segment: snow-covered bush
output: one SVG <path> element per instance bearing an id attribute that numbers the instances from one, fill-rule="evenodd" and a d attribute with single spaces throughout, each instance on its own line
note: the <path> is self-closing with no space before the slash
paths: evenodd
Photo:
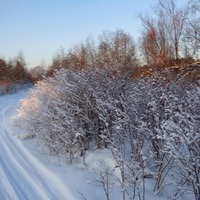
<path id="1" fill-rule="evenodd" d="M 69 69 L 62 69 L 54 73 L 54 77 L 38 82 L 27 98 L 21 101 L 18 115 L 16 118 L 16 124 L 20 127 L 24 128 L 29 137 L 36 137 L 39 143 L 48 149 L 50 154 L 54 154 L 58 156 L 63 155 L 71 162 L 76 158 L 81 156 L 85 164 L 86 151 L 96 148 L 109 148 L 112 152 L 116 165 L 122 175 L 119 182 L 123 189 L 122 198 L 134 199 L 137 197 L 144 200 L 145 192 L 145 179 L 150 178 L 154 179 L 154 190 L 157 194 L 161 194 L 175 183 L 178 189 L 173 189 L 169 196 L 177 199 L 183 195 L 185 191 L 190 191 L 198 200 L 199 196 L 199 161 L 200 143 L 199 138 L 200 120 L 199 116 L 200 112 L 200 93 L 198 87 L 192 84 L 187 89 L 185 86 L 174 81 L 166 81 L 157 77 L 146 78 L 145 80 L 133 80 L 128 78 L 127 74 L 122 73 L 116 69 L 96 69 L 81 71 L 76 71 Z"/>
<path id="2" fill-rule="evenodd" d="M 30 93 L 29 97 L 21 102 L 18 116 L 16 119 L 16 125 L 26 128 L 26 132 L 31 136 L 35 136 L 47 146 L 49 150 L 49 153 L 62 154 L 69 156 L 71 162 L 76 154 L 85 157 L 85 151 L 88 147 L 89 141 L 94 138 L 97 146 L 99 140 L 98 136 L 100 129 L 101 123 L 98 115 L 94 97 L 92 91 L 92 86 L 89 82 L 90 75 L 83 72 L 75 72 L 71 70 L 66 70 L 62 69 L 56 72 L 54 77 L 37 83 L 35 87 Z"/>
<path id="3" fill-rule="evenodd" d="M 171 173 L 171 177 L 176 188 L 176 190 L 174 193 L 174 198 L 181 196 L 186 195 L 190 193 L 194 194 L 196 200 L 200 198 L 200 116 L 200 97 L 199 88 L 194 88 L 191 90 L 186 92 L 186 99 L 179 99 L 179 103 L 172 117 L 163 124 L 164 129 L 167 131 L 168 135 L 165 140 L 166 140 L 165 147 L 166 152 L 174 159 L 174 164 L 176 169 L 175 173 Z"/>

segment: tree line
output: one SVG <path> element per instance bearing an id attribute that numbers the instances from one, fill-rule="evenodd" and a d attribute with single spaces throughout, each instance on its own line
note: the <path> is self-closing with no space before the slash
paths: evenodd
<path id="1" fill-rule="evenodd" d="M 149 74 L 148 70 L 161 70 L 166 67 L 177 66 L 197 62 L 199 59 L 200 23 L 199 25 L 200 1 L 198 0 L 189 1 L 182 7 L 178 6 L 177 1 L 173 0 L 163 1 L 165 0 L 160 0 L 153 8 L 151 13 L 144 15 L 145 14 L 138 15 L 142 25 L 141 30 L 141 35 L 136 43 L 133 37 L 128 33 L 120 29 L 113 31 L 105 31 L 96 39 L 89 37 L 83 42 L 72 47 L 65 52 L 64 48 L 61 48 L 54 57 L 51 64 L 45 73 L 41 66 L 39 66 L 31 71 L 38 73 L 38 79 L 42 79 L 41 74 L 47 74 L 47 76 L 52 76 L 54 70 L 61 68 L 72 68 L 78 70 L 89 68 L 102 67 L 120 68 L 123 71 L 132 71 L 132 76 L 137 77 L 142 75 Z"/>
<path id="2" fill-rule="evenodd" d="M 25 68 L 25 61 L 23 55 L 19 56 L 12 60 L 7 62 L 2 57 L 0 61 L 1 79 L 6 79 L 9 75 L 11 80 L 16 80 L 29 78 L 36 82 L 43 79 L 43 76 L 52 76 L 55 69 L 64 68 L 72 68 L 77 70 L 81 70 L 90 67 L 114 67 L 122 69 L 125 71 L 132 71 L 132 77 L 138 77 L 152 73 L 147 70 L 160 70 L 164 67 L 168 67 L 176 65 L 180 66 L 186 63 L 192 63 L 199 60 L 199 56 L 200 26 L 199 22 L 200 16 L 200 0 L 195 0 L 189 1 L 184 6 L 179 6 L 176 0 L 160 0 L 152 9 L 151 13 L 145 14 L 141 14 L 138 16 L 142 24 L 141 31 L 141 35 L 136 43 L 134 39 L 130 34 L 120 29 L 113 31 L 105 31 L 96 39 L 89 37 L 83 42 L 79 44 L 76 44 L 65 52 L 64 48 L 61 48 L 53 58 L 52 62 L 48 68 L 44 68 L 43 63 L 28 71 Z"/>
<path id="3" fill-rule="evenodd" d="M 26 66 L 25 59 L 22 52 L 20 52 L 16 57 L 8 61 L 4 60 L 6 59 L 0 58 L 0 79 L 1 81 L 17 83 L 30 82 L 31 80 L 31 75 L 29 71 L 27 70 Z"/>

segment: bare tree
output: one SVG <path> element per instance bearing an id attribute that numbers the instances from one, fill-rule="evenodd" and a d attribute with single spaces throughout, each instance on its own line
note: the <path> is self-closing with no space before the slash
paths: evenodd
<path id="1" fill-rule="evenodd" d="M 195 57 L 197 59 L 199 58 L 200 42 L 200 22 L 200 1 L 198 0 L 193 0 L 189 2 L 189 17 L 187 21 L 186 29 L 184 37 L 184 41 L 189 52 L 191 57 L 192 56 Z"/>
<path id="2" fill-rule="evenodd" d="M 164 19 L 160 19 L 156 21 L 147 17 L 139 16 L 142 21 L 144 27 L 144 31 L 142 32 L 142 36 L 140 40 L 140 45 L 141 49 L 146 61 L 147 65 L 158 64 L 166 64 L 168 63 L 172 56 L 171 44 L 169 43 L 168 36 L 167 36 L 164 24 Z"/>
<path id="3" fill-rule="evenodd" d="M 32 77 L 34 80 L 34 82 L 38 81 L 43 79 L 46 74 L 46 70 L 43 66 L 39 65 L 40 66 L 36 66 L 36 67 L 31 69 L 30 72 L 32 76 Z"/>
<path id="4" fill-rule="evenodd" d="M 6 61 L 2 58 L 0 58 L 0 77 L 1 81 L 3 78 L 3 80 L 8 79 L 9 75 L 9 72 L 8 67 Z"/>
<path id="5" fill-rule="evenodd" d="M 144 55 L 147 56 L 156 63 L 161 62 L 168 60 L 175 60 L 177 63 L 183 50 L 183 46 L 182 41 L 183 41 L 184 31 L 186 24 L 186 20 L 188 19 L 189 11 L 188 5 L 182 8 L 179 8 L 174 0 L 169 0 L 165 1 L 161 0 L 159 2 L 153 11 L 156 17 L 154 20 L 148 17 L 140 17 L 144 26 L 144 32 L 142 38 L 142 46 Z"/>
<path id="6" fill-rule="evenodd" d="M 189 13 L 189 11 L 188 7 L 182 8 L 178 8 L 175 2 L 175 0 L 170 0 L 166 1 L 160 0 L 158 5 L 157 12 L 158 16 L 161 18 L 165 19 L 164 22 L 164 26 L 165 26 L 171 42 L 173 46 L 173 48 L 175 55 L 175 59 L 178 60 L 181 49 L 181 41 L 183 36 L 184 30 L 186 23 L 187 18 Z"/>
<path id="7" fill-rule="evenodd" d="M 136 55 L 136 49 L 135 44 L 132 37 L 130 35 L 119 29 L 120 30 L 118 30 L 114 32 L 108 32 L 110 31 L 103 32 L 103 34 L 99 36 L 98 54 L 97 58 L 99 67 L 100 66 L 113 67 L 117 68 L 116 67 L 128 69 L 132 68 L 138 65 L 138 63 Z"/>

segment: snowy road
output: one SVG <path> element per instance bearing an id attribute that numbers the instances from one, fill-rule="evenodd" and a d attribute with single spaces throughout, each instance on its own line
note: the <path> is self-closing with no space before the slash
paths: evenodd
<path id="1" fill-rule="evenodd" d="M 19 140 L 12 135 L 12 131 L 10 125 L 10 117 L 13 110 L 18 102 L 25 94 L 21 92 L 17 94 L 2 96 L 0 96 L 0 200 L 53 200 L 73 200 L 75 199 L 67 189 L 62 181 L 55 174 L 50 171 L 35 158 L 22 144 Z"/>

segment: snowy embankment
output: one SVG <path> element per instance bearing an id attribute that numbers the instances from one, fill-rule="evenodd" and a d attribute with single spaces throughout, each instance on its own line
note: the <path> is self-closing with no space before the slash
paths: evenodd
<path id="1" fill-rule="evenodd" d="M 104 169 L 104 165 L 112 169 L 111 173 L 115 176 L 110 177 L 111 182 L 107 189 L 111 199 L 121 199 L 122 195 L 122 188 L 118 185 L 114 179 L 119 173 L 118 169 L 115 169 L 110 153 L 106 150 L 99 150 L 95 152 L 91 152 L 86 159 L 86 166 L 82 166 L 81 164 L 67 165 L 61 159 L 59 164 L 57 160 L 52 157 L 40 154 L 34 145 L 34 140 L 20 140 L 13 134 L 12 119 L 13 114 L 16 110 L 16 107 L 20 99 L 24 98 L 26 96 L 26 92 L 21 92 L 16 94 L 4 96 L 0 96 L 0 200 L 29 200 L 33 199 L 42 200 L 48 199 L 57 200 L 65 199 L 66 200 L 82 199 L 93 200 L 99 200 L 106 199 L 105 192 L 102 187 L 98 174 L 101 174 Z M 165 199 L 154 195 L 151 191 L 151 180 L 146 185 L 146 191 L 145 195 L 147 200 L 154 199 Z"/>

